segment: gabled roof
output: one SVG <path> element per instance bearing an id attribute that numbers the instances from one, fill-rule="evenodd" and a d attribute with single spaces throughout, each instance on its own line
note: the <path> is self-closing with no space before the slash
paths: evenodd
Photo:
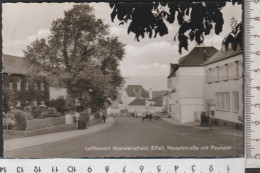
<path id="1" fill-rule="evenodd" d="M 111 106 L 110 104 L 110 108 L 113 109 L 119 109 L 118 103 L 117 99 L 114 103 L 113 102 Z"/>
<path id="2" fill-rule="evenodd" d="M 131 105 L 134 106 L 145 106 L 146 99 L 136 99 L 130 103 L 129 102 L 130 107 Z"/>
<path id="3" fill-rule="evenodd" d="M 126 90 L 126 92 L 129 97 L 144 98 L 149 98 L 149 95 L 141 85 L 128 85 L 125 90 Z"/>
<path id="4" fill-rule="evenodd" d="M 168 77 L 168 78 L 172 77 L 175 77 L 175 72 L 178 67 L 178 64 L 172 64 L 171 62 L 170 67 L 170 73 Z"/>
<path id="5" fill-rule="evenodd" d="M 30 73 L 29 70 L 29 69 L 26 64 L 25 59 L 22 57 L 14 56 L 10 55 L 2 54 L 2 60 L 3 64 L 2 69 L 3 69 L 3 73 L 16 74 L 21 74 L 25 75 Z"/>
<path id="6" fill-rule="evenodd" d="M 161 91 L 152 91 L 152 100 L 157 101 L 163 101 L 163 96 L 169 91 L 163 90 Z"/>
<path id="7" fill-rule="evenodd" d="M 191 50 L 189 54 L 185 56 L 180 58 L 179 61 L 179 66 L 199 66 L 206 62 L 206 61 L 218 51 L 216 48 L 211 46 L 207 47 L 203 46 L 204 47 L 195 47 Z"/>
<path id="8" fill-rule="evenodd" d="M 230 49 L 223 51 L 221 50 L 219 51 L 214 55 L 207 61 L 202 65 L 206 65 L 216 62 L 232 57 L 239 54 L 242 54 L 242 50 L 241 48 L 237 48 L 237 50 Z"/>

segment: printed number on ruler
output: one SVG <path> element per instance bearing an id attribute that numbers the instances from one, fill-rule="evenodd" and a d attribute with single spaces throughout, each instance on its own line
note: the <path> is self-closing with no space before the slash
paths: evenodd
<path id="1" fill-rule="evenodd" d="M 36 166 L 32 169 L 34 170 L 26 170 L 23 166 L 19 166 L 17 167 L 16 168 L 16 172 L 19 173 L 23 173 L 32 172 L 37 173 L 46 172 L 46 171 L 54 173 L 58 173 L 60 169 L 58 166 L 53 166 L 48 169 L 47 167 L 44 167 L 42 170 L 40 166 Z M 68 166 L 66 170 L 62 170 L 61 172 L 67 171 L 65 172 L 69 173 L 75 173 L 77 172 L 77 168 L 74 166 Z M 198 171 L 197 167 L 199 166 L 195 165 L 191 165 L 190 168 L 186 168 L 186 171 L 191 171 L 189 172 L 195 173 L 195 171 Z M 218 169 L 213 166 L 215 165 L 208 165 L 208 169 L 207 172 L 211 173 L 215 170 L 217 170 Z M 172 170 L 173 173 L 175 173 L 179 172 L 181 166 L 175 165 Z M 230 167 L 231 166 L 227 165 L 225 170 L 222 169 L 222 171 L 219 170 L 219 173 L 221 172 L 230 173 Z M 162 168 L 163 169 L 160 165 L 156 167 L 155 173 L 161 173 Z M 0 167 L 0 173 L 6 173 L 8 172 L 6 167 Z M 141 165 L 141 166 L 137 167 L 139 168 L 139 172 L 136 173 L 143 173 L 143 172 L 145 169 L 145 167 Z M 119 173 L 123 173 L 130 172 L 130 170 L 128 170 L 127 171 L 126 166 L 124 166 L 121 172 L 117 172 Z M 109 166 L 105 166 L 104 169 L 104 173 L 109 173 Z M 94 170 L 90 167 L 88 167 L 85 172 L 88 173 L 92 173 L 92 170 Z M 202 170 L 201 173 L 203 173 Z M 115 173 L 117 173 L 116 171 Z"/>
<path id="2" fill-rule="evenodd" d="M 259 46 L 260 40 L 260 35 L 259 31 L 260 25 L 260 14 L 259 12 L 260 8 L 260 4 L 259 0 L 255 0 L 251 1 L 245 1 L 245 50 L 245 96 L 245 117 L 246 115 L 245 122 L 245 144 L 246 166 L 248 168 L 260 167 L 260 137 L 259 133 L 260 129 L 260 117 L 259 119 L 260 111 L 260 50 Z"/>

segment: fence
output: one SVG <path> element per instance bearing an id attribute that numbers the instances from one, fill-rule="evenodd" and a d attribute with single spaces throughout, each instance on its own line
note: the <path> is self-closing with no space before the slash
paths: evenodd
<path id="1" fill-rule="evenodd" d="M 63 116 L 59 117 L 51 117 L 42 119 L 38 119 L 28 120 L 27 129 L 25 130 L 32 130 L 44 128 L 58 125 L 65 124 L 65 117 Z"/>

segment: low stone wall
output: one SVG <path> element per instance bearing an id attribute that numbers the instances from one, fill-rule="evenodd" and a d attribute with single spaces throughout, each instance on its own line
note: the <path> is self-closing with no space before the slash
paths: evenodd
<path id="1" fill-rule="evenodd" d="M 74 123 L 72 124 L 65 124 L 54 126 L 53 126 L 39 129 L 27 131 L 20 131 L 8 130 L 4 130 L 5 135 L 6 134 L 9 134 L 21 136 L 26 137 L 40 135 L 54 133 L 62 132 L 65 131 L 76 130 L 76 124 Z"/>
<path id="2" fill-rule="evenodd" d="M 54 133 L 62 132 L 65 131 L 76 130 L 76 123 L 69 124 L 65 124 L 65 118 L 64 116 L 62 117 L 52 117 L 43 119 L 39 119 L 29 120 L 28 127 L 26 131 L 20 131 L 8 130 L 4 130 L 4 134 L 9 134 L 21 136 L 26 137 L 40 135 Z M 103 122 L 101 118 L 98 119 L 93 119 L 88 122 L 88 125 L 89 127 Z M 37 128 L 39 129 L 34 129 Z"/>
<path id="3" fill-rule="evenodd" d="M 24 136 L 31 136 L 40 135 L 52 133 L 64 132 L 65 131 L 76 130 L 76 124 L 74 123 L 72 124 L 65 124 L 53 126 L 45 128 L 29 131 L 25 131 L 24 134 Z"/>
<path id="4" fill-rule="evenodd" d="M 97 124 L 102 123 L 102 119 L 100 118 L 98 119 L 93 119 L 88 122 L 88 126 L 92 126 Z"/>
<path id="5" fill-rule="evenodd" d="M 34 130 L 39 129 L 40 129 L 53 126 L 65 124 L 65 116 L 60 116 L 62 117 L 51 117 L 42 119 L 38 119 L 28 120 L 27 128 L 26 131 Z"/>

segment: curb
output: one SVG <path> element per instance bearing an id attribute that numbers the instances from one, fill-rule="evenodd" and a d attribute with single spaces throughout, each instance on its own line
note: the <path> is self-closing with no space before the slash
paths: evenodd
<path id="1" fill-rule="evenodd" d="M 9 148 L 8 147 L 4 147 L 4 154 L 5 153 L 14 151 L 27 148 L 38 146 L 44 145 L 52 143 L 59 142 L 61 141 L 70 139 L 81 136 L 86 135 L 97 132 L 101 131 L 113 126 L 115 123 L 114 119 L 112 119 L 111 123 L 105 127 L 91 132 L 92 131 L 88 131 L 89 128 L 84 130 L 86 131 L 85 133 L 81 133 L 77 135 L 73 135 L 73 136 L 60 139 L 57 139 L 53 141 L 45 142 L 43 140 L 43 143 L 32 145 L 28 145 L 23 147 L 19 146 L 14 147 L 7 149 Z M 4 146 L 7 145 L 8 145 L 8 141 L 10 142 L 10 141 L 14 140 L 15 143 L 15 140 L 24 140 L 22 139 L 27 140 L 24 138 L 19 138 L 17 139 L 12 139 L 10 140 L 4 141 Z M 63 133 L 65 132 L 60 132 L 55 134 L 59 135 L 59 133 Z M 95 125 L 91 127 L 97 126 L 100 124 L 96 125 Z M 45 134 L 48 135 L 52 135 L 50 134 Z M 64 133 L 68 132 L 70 131 L 67 131 Z M 41 136 L 43 135 L 38 135 Z M 78 131 L 77 129 L 76 131 Z M 6 148 L 7 148 L 6 150 L 5 148 Z"/>

